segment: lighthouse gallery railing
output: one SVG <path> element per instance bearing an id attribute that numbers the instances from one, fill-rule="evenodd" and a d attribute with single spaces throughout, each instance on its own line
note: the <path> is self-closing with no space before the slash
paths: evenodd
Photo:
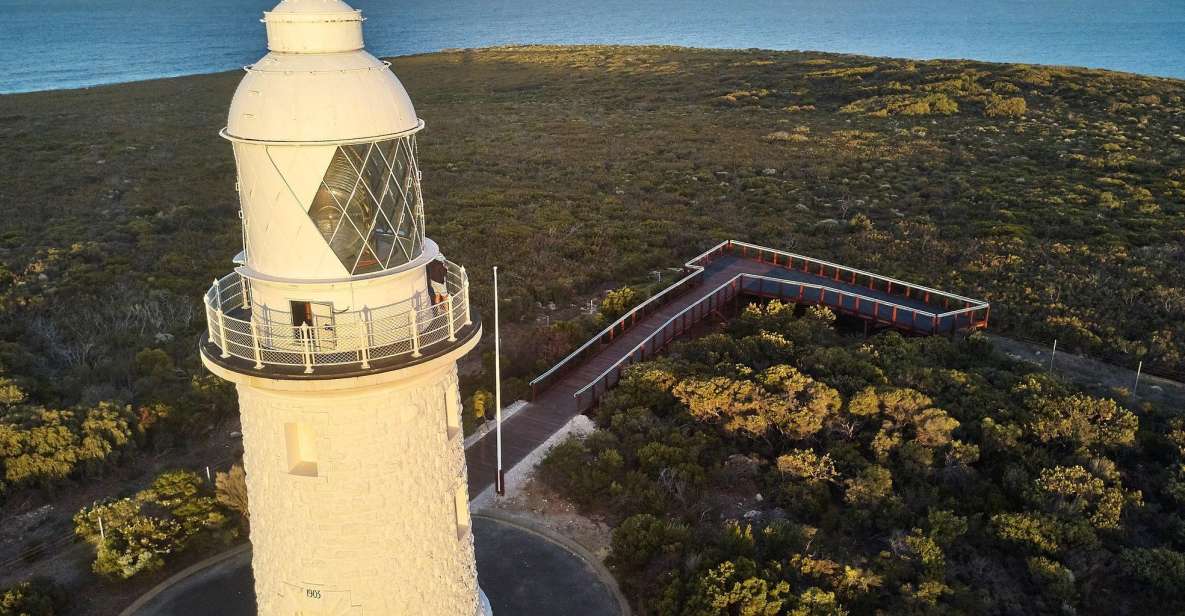
<path id="1" fill-rule="evenodd" d="M 357 311 L 335 313 L 331 318 L 300 326 L 292 325 L 291 314 L 252 306 L 249 279 L 236 272 L 215 281 L 204 297 L 209 341 L 220 350 L 222 359 L 234 357 L 252 362 L 258 370 L 270 365 L 300 367 L 308 374 L 316 367 L 356 364 L 365 369 L 374 361 L 401 356 L 420 357 L 424 348 L 443 341 L 455 341 L 458 332 L 471 323 L 468 294 L 469 285 L 465 269 L 446 261 L 446 299 L 433 305 L 416 308 L 411 301 Z"/>

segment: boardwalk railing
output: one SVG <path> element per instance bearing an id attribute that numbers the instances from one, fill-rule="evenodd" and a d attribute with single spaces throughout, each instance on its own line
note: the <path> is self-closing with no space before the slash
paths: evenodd
<path id="1" fill-rule="evenodd" d="M 800 303 L 825 304 L 842 313 L 860 317 L 875 323 L 918 333 L 931 334 L 986 328 L 990 314 L 989 303 L 805 256 L 732 240 L 716 245 L 685 264 L 686 276 L 628 312 L 530 383 L 533 397 L 640 320 L 703 281 L 705 266 L 726 254 L 733 254 L 851 286 L 867 287 L 869 295 L 856 294 L 837 286 L 796 282 L 745 274 L 741 291 L 751 294 L 790 300 Z M 902 297 L 904 302 L 886 301 L 875 294 Z M 770 285 L 776 285 L 776 296 L 763 292 Z M 930 311 L 919 309 L 915 302 L 934 308 Z"/>
<path id="2" fill-rule="evenodd" d="M 469 284 L 464 268 L 446 262 L 446 300 L 432 305 L 417 307 L 407 301 L 387 306 L 334 314 L 331 320 L 293 327 L 291 314 L 252 305 L 250 280 L 236 272 L 215 281 L 204 297 L 208 340 L 219 352 L 222 359 L 234 357 L 251 362 L 257 370 L 269 366 L 302 367 L 307 374 L 313 372 L 315 367 L 357 364 L 364 369 L 370 368 L 370 362 L 404 355 L 419 357 L 423 348 L 446 340 L 455 342 L 459 331 L 471 324 L 468 295 Z"/>
<path id="3" fill-rule="evenodd" d="M 725 303 L 732 301 L 742 294 L 827 306 L 838 312 L 850 314 L 893 327 L 929 334 L 946 333 L 973 328 L 976 322 L 974 312 L 962 309 L 939 314 L 834 287 L 779 278 L 742 273 L 722 284 L 704 297 L 666 321 L 636 346 L 621 357 L 607 369 L 574 394 L 578 410 L 582 412 L 596 405 L 607 391 L 616 385 L 626 367 L 654 356 L 663 350 L 676 338 Z"/>
<path id="4" fill-rule="evenodd" d="M 634 363 L 645 361 L 659 353 L 678 337 L 714 311 L 736 298 L 741 292 L 740 276 L 721 285 L 693 304 L 684 309 L 666 321 L 647 337 L 591 382 L 574 394 L 578 412 L 582 412 L 596 405 L 608 390 L 617 384 L 625 367 Z"/>
<path id="5" fill-rule="evenodd" d="M 727 251 L 744 257 L 825 278 L 850 285 L 866 287 L 871 291 L 877 291 L 915 301 L 919 301 L 940 311 L 925 313 L 930 317 L 947 317 L 964 314 L 975 315 L 967 318 L 977 324 L 977 328 L 986 327 L 989 316 L 990 305 L 986 302 L 914 284 L 877 274 L 805 256 L 737 241 L 729 241 L 722 244 Z"/>

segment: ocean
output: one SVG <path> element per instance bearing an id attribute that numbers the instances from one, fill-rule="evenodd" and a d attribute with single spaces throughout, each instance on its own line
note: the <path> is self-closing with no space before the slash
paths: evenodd
<path id="1" fill-rule="evenodd" d="M 1185 0 L 483 0 L 357 0 L 351 4 L 365 12 L 367 47 L 377 55 L 390 56 L 457 48 L 526 43 L 668 44 L 698 47 L 809 50 L 914 58 L 955 58 L 1095 67 L 1185 79 Z M 227 70 L 256 61 L 266 49 L 261 13 L 274 5 L 274 0 L 0 0 L 0 93 L 61 89 Z"/>

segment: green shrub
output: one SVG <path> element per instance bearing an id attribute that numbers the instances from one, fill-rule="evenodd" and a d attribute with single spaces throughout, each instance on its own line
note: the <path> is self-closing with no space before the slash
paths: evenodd
<path id="1" fill-rule="evenodd" d="M 993 96 L 986 105 L 985 110 L 985 114 L 989 117 L 1020 117 L 1025 115 L 1027 111 L 1027 104 L 1025 99 L 1021 97 L 1014 97 L 1006 98 L 997 96 Z"/>
<path id="2" fill-rule="evenodd" d="M 68 605 L 68 594 L 49 579 L 43 578 L 35 578 L 31 580 L 18 583 L 4 590 L 0 597 L 0 616 L 48 616 L 65 615 L 65 609 Z"/>
<path id="3" fill-rule="evenodd" d="M 1133 548 L 1122 551 L 1120 561 L 1125 572 L 1139 583 L 1148 585 L 1157 592 L 1172 596 L 1180 596 L 1185 594 L 1185 554 L 1166 548 Z"/>
<path id="4" fill-rule="evenodd" d="M 132 497 L 101 503 L 82 509 L 74 516 L 75 534 L 96 547 L 96 558 L 92 567 L 96 573 L 119 579 L 124 579 L 161 568 L 171 555 L 185 550 L 200 540 L 210 540 L 219 544 L 227 542 L 237 535 L 229 517 L 198 474 L 188 471 L 169 471 L 158 476 L 151 486 Z"/>

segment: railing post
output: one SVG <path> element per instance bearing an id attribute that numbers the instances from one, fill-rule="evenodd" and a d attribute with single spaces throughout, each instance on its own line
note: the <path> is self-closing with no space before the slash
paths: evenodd
<path id="1" fill-rule="evenodd" d="M 464 326 L 469 326 L 472 322 L 469 307 L 469 283 L 464 265 L 461 267 L 462 285 L 462 290 L 465 300 L 465 317 Z"/>
<path id="2" fill-rule="evenodd" d="M 313 372 L 313 365 L 312 334 L 311 329 L 308 323 L 303 323 L 300 328 L 301 334 L 305 366 L 304 372 L 307 374 Z"/>
<path id="3" fill-rule="evenodd" d="M 250 330 L 252 341 L 254 359 L 255 361 L 255 369 L 262 369 L 264 366 L 261 360 L 261 352 L 258 328 L 253 318 L 250 322 Z"/>
<path id="4" fill-rule="evenodd" d="M 226 340 L 226 334 L 225 317 L 222 306 L 220 287 L 216 278 L 213 283 L 215 289 L 217 316 L 219 326 L 221 358 L 225 359 L 231 357 Z"/>
<path id="5" fill-rule="evenodd" d="M 241 274 L 239 276 L 240 280 L 241 298 L 242 299 L 241 306 L 244 310 L 250 310 L 249 285 L 249 280 Z"/>
<path id="6" fill-rule="evenodd" d="M 367 319 L 368 313 L 368 309 L 364 306 L 358 328 L 361 360 L 361 369 L 369 369 L 370 349 L 369 350 L 370 337 L 368 334 L 369 320 Z"/>
<path id="7" fill-rule="evenodd" d="M 410 324 L 411 324 L 413 349 L 412 356 L 414 358 L 418 358 L 422 356 L 420 349 L 420 344 L 418 326 L 418 310 L 414 309 L 411 311 Z"/>
<path id="8" fill-rule="evenodd" d="M 453 295 L 449 294 L 446 300 L 446 308 L 448 323 L 448 331 L 449 335 L 448 340 L 450 342 L 456 342 L 455 328 L 455 324 L 453 312 Z"/>

